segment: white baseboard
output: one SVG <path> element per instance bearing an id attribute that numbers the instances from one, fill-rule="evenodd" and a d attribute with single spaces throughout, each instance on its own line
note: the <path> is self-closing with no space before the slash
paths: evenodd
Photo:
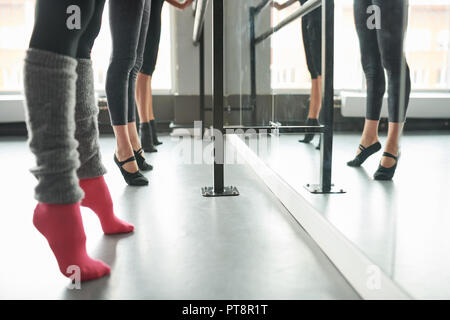
<path id="1" fill-rule="evenodd" d="M 25 118 L 24 97 L 21 95 L 0 95 L 0 123 L 5 123 L 24 122 Z"/>
<path id="2" fill-rule="evenodd" d="M 436 119 L 450 119 L 450 93 L 434 93 L 412 93 L 410 99 L 407 114 L 407 118 Z M 342 103 L 341 110 L 341 114 L 345 117 L 365 117 L 366 113 L 366 93 L 359 92 L 341 91 L 341 98 Z M 387 117 L 387 97 L 384 97 L 381 115 L 383 117 Z"/>

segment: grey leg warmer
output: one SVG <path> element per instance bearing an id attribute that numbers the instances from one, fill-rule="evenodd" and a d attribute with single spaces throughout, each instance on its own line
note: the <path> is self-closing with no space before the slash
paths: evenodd
<path id="1" fill-rule="evenodd" d="M 76 99 L 75 116 L 76 126 L 75 137 L 79 144 L 78 149 L 80 162 L 80 166 L 77 172 L 79 178 L 82 179 L 103 176 L 106 172 L 101 160 L 101 156 L 99 146 L 99 136 L 98 123 L 97 119 L 99 110 L 95 102 L 94 79 L 92 65 L 92 61 L 88 59 L 78 59 L 78 63 L 76 71 L 78 76 L 76 84 Z"/>
<path id="2" fill-rule="evenodd" d="M 80 187 L 76 171 L 79 166 L 79 155 L 77 151 L 78 144 L 75 138 L 75 96 L 77 75 L 76 73 L 77 61 L 71 57 L 35 49 L 29 49 L 26 55 L 24 69 L 24 88 L 27 110 L 27 124 L 29 135 L 29 145 L 36 158 L 36 167 L 30 170 L 38 178 L 38 184 L 35 190 L 35 197 L 40 203 L 61 204 L 72 204 L 80 201 L 84 195 Z"/>

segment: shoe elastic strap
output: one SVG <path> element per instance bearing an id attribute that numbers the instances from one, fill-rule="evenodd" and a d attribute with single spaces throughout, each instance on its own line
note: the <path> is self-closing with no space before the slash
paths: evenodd
<path id="1" fill-rule="evenodd" d="M 384 151 L 383 156 L 392 158 L 396 160 L 397 160 L 397 157 L 391 154 L 392 153 L 385 152 Z"/>
<path id="2" fill-rule="evenodd" d="M 136 151 L 134 151 L 136 154 L 141 155 L 143 151 L 143 148 L 142 147 Z"/>
<path id="3" fill-rule="evenodd" d="M 366 150 L 366 146 L 365 148 L 364 146 L 360 144 L 359 147 L 360 150 L 362 151 Z"/>
<path id="4" fill-rule="evenodd" d="M 130 162 L 136 161 L 136 158 L 133 156 L 123 161 L 121 161 L 120 160 L 119 165 L 122 166 L 127 163 Z"/>

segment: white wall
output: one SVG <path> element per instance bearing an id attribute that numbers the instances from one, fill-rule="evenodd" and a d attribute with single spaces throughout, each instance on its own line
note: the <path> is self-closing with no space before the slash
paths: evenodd
<path id="1" fill-rule="evenodd" d="M 224 7 L 225 16 L 224 20 L 225 28 L 224 36 L 225 40 L 225 91 L 227 95 L 244 94 L 250 94 L 250 88 L 249 13 L 249 7 L 260 2 L 262 0 L 224 0 Z M 180 11 L 176 10 L 174 14 L 174 29 L 173 39 L 175 63 L 175 92 L 181 95 L 197 95 L 199 91 L 199 55 L 198 47 L 194 47 L 192 43 L 193 22 L 194 18 L 191 10 Z M 259 94 L 270 94 L 270 41 L 268 40 L 259 45 L 257 49 L 257 85 Z M 205 23 L 205 29 L 206 93 L 211 95 L 212 91 L 212 0 L 210 0 Z M 259 16 L 256 25 L 257 35 L 270 28 L 270 10 L 265 9 Z"/>
<path id="2" fill-rule="evenodd" d="M 225 66 L 226 74 L 226 92 L 228 95 L 235 94 L 250 94 L 250 33 L 249 8 L 261 2 L 261 0 L 249 0 L 245 1 L 239 0 L 227 0 L 225 8 L 225 36 L 226 58 Z M 256 53 L 257 82 L 258 94 L 271 94 L 270 81 L 270 64 L 271 60 L 270 39 L 258 45 Z M 267 8 L 259 14 L 256 20 L 256 36 L 270 28 L 270 10 Z"/>
<path id="3" fill-rule="evenodd" d="M 194 47 L 192 40 L 194 19 L 193 11 L 189 9 L 182 11 L 174 9 L 173 30 L 172 42 L 174 53 L 174 78 L 175 92 L 180 95 L 199 95 L 199 47 Z M 205 45 L 206 51 L 205 55 L 206 73 L 208 76 L 206 82 L 206 94 L 212 94 L 212 87 L 210 79 L 212 70 L 211 65 L 212 58 L 211 43 L 211 4 L 205 20 Z"/>

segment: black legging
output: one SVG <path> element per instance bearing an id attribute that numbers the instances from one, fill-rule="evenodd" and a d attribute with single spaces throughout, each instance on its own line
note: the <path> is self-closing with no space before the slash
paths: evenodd
<path id="1" fill-rule="evenodd" d="M 382 106 L 383 98 L 386 88 L 384 69 L 386 70 L 388 78 L 388 110 L 390 122 L 404 122 L 410 94 L 411 90 L 410 71 L 403 50 L 403 44 L 405 33 L 403 26 L 403 16 L 405 0 L 354 0 L 354 17 L 360 45 L 362 66 L 365 74 L 367 85 L 367 96 L 366 119 L 371 120 L 379 120 Z M 370 15 L 367 12 L 368 7 L 373 5 L 378 6 L 381 11 L 380 19 L 381 23 L 381 29 L 369 29 L 367 25 L 367 21 Z M 405 66 L 405 84 L 404 107 L 400 105 L 401 101 L 401 84 L 402 66 L 403 62 Z"/>
<path id="2" fill-rule="evenodd" d="M 312 79 L 317 79 L 322 73 L 321 69 L 322 45 L 321 47 L 322 36 L 321 32 L 322 16 L 321 8 L 317 8 L 307 15 L 302 18 L 302 33 L 305 53 L 307 65 Z M 299 0 L 302 5 L 306 3 L 307 0 Z"/>
<path id="3" fill-rule="evenodd" d="M 143 60 L 143 56 L 149 21 L 151 4 L 151 0 L 109 0 L 110 25 L 112 40 L 112 52 L 111 59 L 107 74 L 106 85 L 106 91 L 111 121 L 113 125 L 125 125 L 136 120 L 135 88 L 137 75 L 142 66 Z"/>
<path id="4" fill-rule="evenodd" d="M 161 17 L 163 5 L 166 0 L 152 0 L 151 5 L 151 9 L 150 20 L 144 54 L 144 61 L 140 72 L 146 75 L 152 76 L 156 66 L 157 59 L 159 48 L 161 33 Z"/>
<path id="5" fill-rule="evenodd" d="M 37 0 L 36 4 L 35 19 L 35 23 L 30 43 L 30 48 L 38 49 L 56 53 L 76 58 L 90 59 L 93 44 L 99 33 L 101 25 L 101 19 L 104 7 L 105 0 Z M 72 30 L 67 27 L 67 19 L 72 15 L 67 13 L 68 6 L 78 5 L 80 14 L 81 28 Z"/>

